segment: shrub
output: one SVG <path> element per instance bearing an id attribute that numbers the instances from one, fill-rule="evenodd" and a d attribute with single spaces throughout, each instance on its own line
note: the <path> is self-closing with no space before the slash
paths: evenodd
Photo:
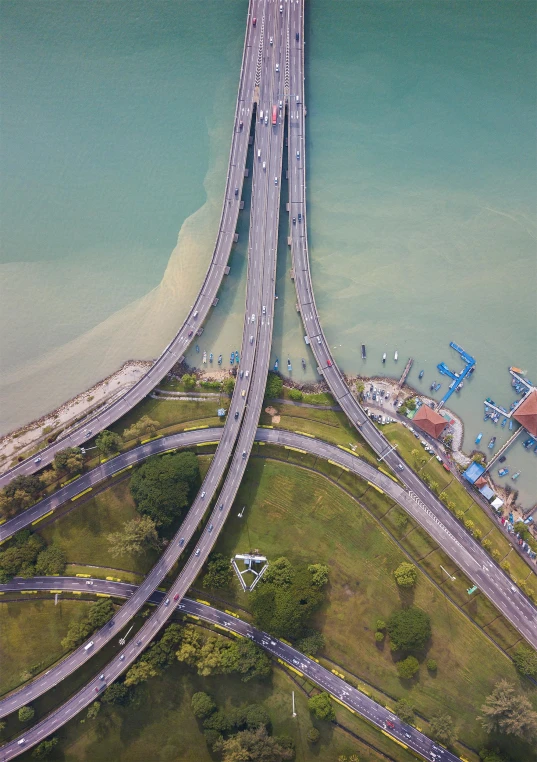
<path id="1" fill-rule="evenodd" d="M 428 659 L 426 665 L 429 672 L 436 672 L 437 670 L 437 661 L 433 659 Z"/>
<path id="2" fill-rule="evenodd" d="M 318 719 L 323 720 L 331 721 L 335 719 L 335 714 L 329 694 L 326 692 L 322 692 L 308 700 L 308 706 L 311 713 Z"/>
<path id="3" fill-rule="evenodd" d="M 192 710 L 195 716 L 199 719 L 204 719 L 216 711 L 216 705 L 212 698 L 207 693 L 201 692 L 197 692 L 192 696 L 191 703 Z"/>
<path id="4" fill-rule="evenodd" d="M 417 580 L 417 569 L 413 564 L 406 562 L 402 562 L 394 572 L 394 575 L 397 585 L 401 587 L 410 587 L 414 586 Z"/>
<path id="5" fill-rule="evenodd" d="M 302 391 L 293 388 L 289 391 L 289 395 L 290 399 L 296 401 L 300 401 L 303 399 L 303 395 Z"/>
<path id="6" fill-rule="evenodd" d="M 423 611 L 415 607 L 410 607 L 394 612 L 391 616 L 388 622 L 387 627 L 390 637 L 392 650 L 413 650 L 423 648 L 431 635 L 430 617 Z"/>
<path id="7" fill-rule="evenodd" d="M 320 731 L 313 727 L 308 730 L 308 731 L 306 736 L 307 740 L 310 744 L 315 744 L 319 742 L 320 738 Z"/>
<path id="8" fill-rule="evenodd" d="M 265 392 L 265 397 L 269 398 L 273 398 L 280 397 L 283 391 L 283 382 L 281 378 L 277 375 L 275 373 L 269 372 L 268 375 Z"/>
<path id="9" fill-rule="evenodd" d="M 385 637 L 385 633 L 381 631 L 376 631 L 375 634 L 375 639 L 377 642 L 381 642 L 383 641 Z"/>
<path id="10" fill-rule="evenodd" d="M 396 667 L 398 673 L 401 678 L 406 679 L 410 679 L 418 672 L 419 668 L 419 663 L 417 659 L 413 656 L 409 656 L 401 661 L 397 663 Z"/>
<path id="11" fill-rule="evenodd" d="M 18 714 L 18 718 L 20 722 L 28 722 L 34 717 L 35 711 L 32 706 L 24 706 L 19 709 Z"/>

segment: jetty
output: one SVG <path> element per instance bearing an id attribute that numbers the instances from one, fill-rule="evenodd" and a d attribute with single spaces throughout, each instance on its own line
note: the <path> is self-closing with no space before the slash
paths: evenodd
<path id="1" fill-rule="evenodd" d="M 494 464 L 505 452 L 513 443 L 520 434 L 522 432 L 526 430 L 522 427 L 520 427 L 511 436 L 485 466 L 485 472 L 490 470 Z"/>
<path id="2" fill-rule="evenodd" d="M 405 367 L 398 383 L 398 388 L 401 389 L 406 380 L 407 377 L 410 371 L 414 361 L 413 358 L 409 358 Z"/>
<path id="3" fill-rule="evenodd" d="M 472 373 L 477 361 L 461 347 L 454 342 L 450 342 L 450 347 L 459 353 L 465 364 L 464 368 L 460 373 L 452 372 L 444 362 L 438 364 L 437 368 L 441 374 L 450 377 L 452 380 L 446 393 L 437 405 L 438 411 L 443 407 L 454 392 L 461 387 L 465 378 Z"/>

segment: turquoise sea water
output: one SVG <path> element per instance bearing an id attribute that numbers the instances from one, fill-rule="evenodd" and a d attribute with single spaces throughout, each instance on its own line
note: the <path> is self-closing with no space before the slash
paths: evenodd
<path id="1" fill-rule="evenodd" d="M 465 421 L 468 445 L 480 431 L 501 441 L 509 432 L 482 422 L 482 399 L 488 395 L 507 407 L 512 399 L 507 366 L 522 366 L 537 383 L 534 293 L 537 285 L 535 205 L 535 10 L 532 2 L 339 2 L 310 0 L 307 17 L 308 194 L 310 250 L 315 291 L 326 335 L 344 371 L 399 376 L 408 356 L 416 358 L 410 382 L 425 368 L 424 389 L 440 377 L 435 367 L 442 359 L 458 371 L 460 364 L 447 345 L 453 339 L 478 359 L 474 378 L 450 405 Z M 1 432 L 32 419 L 116 369 L 125 359 L 154 357 L 169 340 L 190 304 L 210 257 L 219 216 L 242 47 L 246 2 L 77 3 L 28 1 L 0 4 L 5 37 L 2 53 L 2 243 Z M 242 216 L 239 242 L 218 308 L 205 330 L 202 349 L 227 356 L 239 343 L 244 295 L 247 218 Z M 280 256 L 273 357 L 292 358 L 295 377 L 302 377 L 300 357 L 307 357 L 284 245 Z M 537 500 L 536 457 L 517 444 L 507 464 L 523 472 L 516 486 L 527 505 Z M 367 362 L 360 360 L 360 343 L 367 344 Z"/>

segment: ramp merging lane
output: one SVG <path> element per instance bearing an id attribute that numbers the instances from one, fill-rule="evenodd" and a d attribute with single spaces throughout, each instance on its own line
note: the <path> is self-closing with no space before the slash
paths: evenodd
<path id="1" fill-rule="evenodd" d="M 58 451 L 66 447 L 81 445 L 115 422 L 147 396 L 181 358 L 201 327 L 214 303 L 224 275 L 235 238 L 249 143 L 249 127 L 251 120 L 256 86 L 256 74 L 262 25 L 253 26 L 250 19 L 255 16 L 261 17 L 265 2 L 261 0 L 249 0 L 248 19 L 244 45 L 224 199 L 220 223 L 212 258 L 196 299 L 179 331 L 147 373 L 118 399 L 105 407 L 60 438 L 0 476 L 0 488 L 4 487 L 16 476 L 34 473 L 50 463 Z M 36 455 L 40 460 L 36 464 Z"/>
<path id="2" fill-rule="evenodd" d="M 406 464 L 391 444 L 371 421 L 349 389 L 342 372 L 336 364 L 321 326 L 314 296 L 309 263 L 306 217 L 306 157 L 304 91 L 304 37 L 303 0 L 299 0 L 292 8 L 290 84 L 290 90 L 294 97 L 294 112 L 289 122 L 289 182 L 291 250 L 297 298 L 305 330 L 320 374 L 324 376 L 335 399 L 360 434 L 403 483 L 406 488 L 404 500 L 407 511 L 414 502 L 423 515 L 427 515 L 431 526 L 437 521 L 447 522 L 446 510 L 442 503 Z M 451 550 L 446 551 L 522 635 L 535 647 L 537 643 L 537 610 L 527 597 L 469 534 L 463 530 L 455 519 L 448 514 L 453 527 L 452 534 L 458 540 L 450 543 Z"/>
<path id="3" fill-rule="evenodd" d="M 198 618 L 206 622 L 248 638 L 267 651 L 274 658 L 290 666 L 293 671 L 305 676 L 331 694 L 335 700 L 366 719 L 391 737 L 427 759 L 449 762 L 457 762 L 460 758 L 438 745 L 414 727 L 402 722 L 397 716 L 371 699 L 313 659 L 301 653 L 288 644 L 275 638 L 245 622 L 218 609 L 184 597 L 174 610 Z M 67 592 L 79 592 L 85 588 L 86 582 L 75 577 L 40 577 L 32 579 L 15 579 L 9 584 L 0 586 L 1 590 L 6 592 L 61 590 Z M 91 594 L 99 593 L 121 598 L 132 596 L 136 590 L 135 585 L 91 578 Z M 148 602 L 158 606 L 167 594 L 155 590 Z"/>

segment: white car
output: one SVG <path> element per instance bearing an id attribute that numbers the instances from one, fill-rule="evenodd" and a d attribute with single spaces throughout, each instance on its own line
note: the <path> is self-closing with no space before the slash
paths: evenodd
<path id="1" fill-rule="evenodd" d="M 249 371 L 247 369 L 245 372 L 245 376 L 247 379 L 249 375 Z"/>
<path id="2" fill-rule="evenodd" d="M 200 548 L 198 548 L 195 552 L 195 556 L 199 556 L 200 554 Z"/>
<path id="3" fill-rule="evenodd" d="M 252 322 L 255 322 L 255 314 L 252 314 L 251 318 Z"/>
<path id="4" fill-rule="evenodd" d="M 268 123 L 268 115 L 265 115 L 264 122 L 266 126 Z"/>
<path id="5" fill-rule="evenodd" d="M 270 45 L 273 45 L 273 37 L 270 37 L 270 41 L 269 39 Z"/>
<path id="6" fill-rule="evenodd" d="M 203 491 L 201 493 L 201 498 L 204 498 L 206 493 L 207 492 Z"/>
<path id="7" fill-rule="evenodd" d="M 252 336 L 254 335 L 250 336 L 250 344 L 253 344 L 254 337 Z"/>
<path id="8" fill-rule="evenodd" d="M 37 464 L 41 462 L 41 457 L 37 457 L 36 459 L 35 457 L 34 463 Z"/>
<path id="9" fill-rule="evenodd" d="M 262 166 L 263 170 L 266 170 L 266 163 L 264 160 Z"/>
<path id="10" fill-rule="evenodd" d="M 266 313 L 266 306 L 263 306 L 262 309 L 263 314 L 265 315 Z"/>
<path id="11" fill-rule="evenodd" d="M 276 72 L 279 72 L 279 63 L 276 63 L 276 67 L 275 68 Z"/>
<path id="12" fill-rule="evenodd" d="M 259 159 L 261 156 L 261 149 L 258 149 L 257 155 Z"/>
<path id="13" fill-rule="evenodd" d="M 93 585 L 94 583 L 93 581 L 87 580 L 86 583 L 86 585 Z"/>

